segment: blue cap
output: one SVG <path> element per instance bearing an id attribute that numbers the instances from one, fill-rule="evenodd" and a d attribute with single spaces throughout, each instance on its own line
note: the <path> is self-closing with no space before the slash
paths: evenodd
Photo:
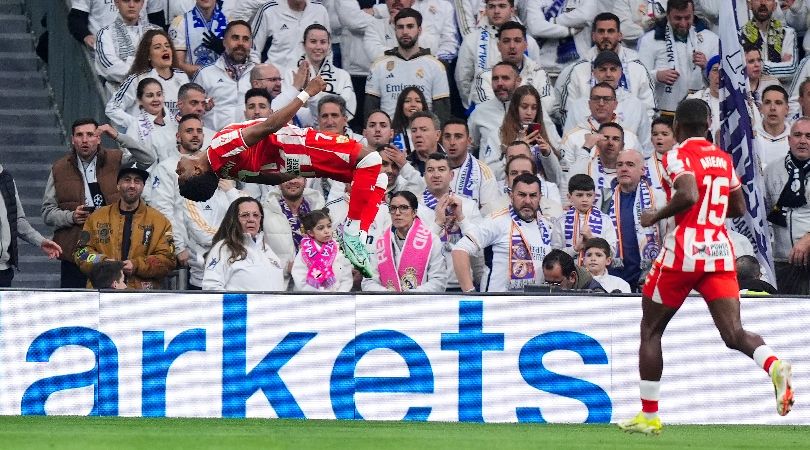
<path id="1" fill-rule="evenodd" d="M 715 64 L 719 64 L 721 61 L 721 57 L 718 55 L 716 55 L 711 58 L 708 61 L 705 68 L 705 76 L 708 78 L 712 68 Z"/>

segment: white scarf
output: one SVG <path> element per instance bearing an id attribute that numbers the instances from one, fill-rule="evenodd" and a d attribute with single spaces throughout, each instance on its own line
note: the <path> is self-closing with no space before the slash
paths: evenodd
<path id="1" fill-rule="evenodd" d="M 96 205 L 92 197 L 89 186 L 89 183 L 97 182 L 96 170 L 97 154 L 88 162 L 86 167 L 77 154 L 77 165 L 84 182 L 85 201 L 85 205 Z"/>
<path id="2" fill-rule="evenodd" d="M 679 102 L 684 99 L 689 92 L 689 81 L 691 77 L 691 73 L 696 67 L 692 62 L 692 55 L 695 50 L 694 43 L 697 39 L 697 34 L 692 26 L 689 31 L 685 46 L 685 50 L 681 50 L 679 43 L 675 40 L 674 33 L 668 22 L 665 29 L 664 41 L 668 67 L 676 70 L 681 74 L 674 84 L 665 86 L 663 94 L 659 103 L 659 108 L 666 111 L 675 111 Z"/>

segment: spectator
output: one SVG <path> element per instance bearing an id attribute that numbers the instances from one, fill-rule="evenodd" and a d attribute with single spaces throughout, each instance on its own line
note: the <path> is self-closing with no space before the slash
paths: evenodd
<path id="1" fill-rule="evenodd" d="M 440 239 L 434 235 L 417 215 L 418 201 L 413 193 L 401 190 L 393 195 L 389 204 L 392 227 L 384 232 L 376 242 L 376 252 L 371 254 L 372 267 L 376 268 L 372 278 L 367 278 L 362 281 L 362 291 L 429 292 L 444 292 L 447 281 L 447 272 Z"/>
<path id="2" fill-rule="evenodd" d="M 72 0 L 70 10 L 68 14 L 68 30 L 75 39 L 86 46 L 91 50 L 96 50 L 96 35 L 102 27 L 115 21 L 119 14 L 118 1 L 96 0 Z M 149 21 L 157 25 L 162 25 L 163 19 L 162 2 L 153 0 L 147 2 L 146 7 L 140 10 L 140 17 L 143 22 Z"/>
<path id="3" fill-rule="evenodd" d="M 516 88 L 505 114 L 498 133 L 490 133 L 487 143 L 482 142 L 482 149 L 479 155 L 482 161 L 491 166 L 496 164 L 502 158 L 505 145 L 516 140 L 524 140 L 531 145 L 537 145 L 541 150 L 542 154 L 547 156 L 553 153 L 559 158 L 557 154 L 560 140 L 555 127 L 545 127 L 544 114 L 540 95 L 534 87 L 526 85 Z M 529 125 L 535 125 L 533 129 L 529 130 Z"/>
<path id="4" fill-rule="evenodd" d="M 272 100 L 270 95 L 265 89 L 257 88 L 252 88 L 245 93 L 245 105 L 244 118 L 247 120 L 254 120 L 263 118 L 267 118 L 272 114 L 271 104 Z"/>
<path id="5" fill-rule="evenodd" d="M 439 118 L 435 115 L 427 111 L 414 113 L 411 117 L 410 126 L 411 135 L 413 139 L 413 152 L 407 157 L 410 164 L 418 170 L 421 176 L 424 176 L 425 163 L 429 155 L 437 151 L 443 152 L 439 145 L 439 141 L 441 136 L 441 128 Z"/>
<path id="6" fill-rule="evenodd" d="M 598 133 L 601 137 L 596 144 L 597 151 L 589 159 L 580 159 L 572 169 L 570 174 L 586 174 L 593 179 L 596 185 L 594 204 L 599 210 L 607 211 L 606 207 L 613 189 L 613 182 L 616 177 L 618 156 L 624 149 L 624 130 L 619 124 L 608 122 L 600 125 Z"/>
<path id="7" fill-rule="evenodd" d="M 597 0 L 528 0 L 526 4 L 527 15 L 526 21 L 529 34 L 543 43 L 537 60 L 550 75 L 554 76 L 558 75 L 564 66 L 580 59 L 580 55 L 584 55 L 591 46 L 591 38 L 589 28 L 599 9 Z"/>
<path id="8" fill-rule="evenodd" d="M 54 162 L 46 185 L 42 208 L 42 217 L 45 224 L 54 228 L 54 241 L 64 250 L 60 258 L 60 288 L 84 288 L 87 284 L 87 278 L 79 269 L 73 259 L 73 253 L 84 223 L 92 212 L 97 208 L 118 202 L 119 196 L 116 177 L 125 155 L 121 150 L 101 148 L 97 122 L 92 119 L 79 119 L 72 124 L 70 152 Z"/>
<path id="9" fill-rule="evenodd" d="M 76 262 L 84 274 L 89 274 L 94 266 L 108 259 L 123 261 L 123 271 L 127 278 L 127 287 L 135 289 L 158 289 L 166 275 L 175 267 L 175 260 L 172 229 L 170 222 L 158 211 L 146 205 L 141 199 L 144 183 L 149 175 L 145 170 L 123 166 L 118 172 L 117 183 L 119 194 L 119 202 L 98 208 L 85 222 L 74 256 Z"/>
<path id="10" fill-rule="evenodd" d="M 177 150 L 175 154 L 163 160 L 153 168 L 149 204 L 167 218 L 172 225 L 174 249 L 176 252 L 178 265 L 182 267 L 187 265 L 190 255 L 187 243 L 188 237 L 183 216 L 185 208 L 185 199 L 179 195 L 176 166 L 182 155 L 190 155 L 195 154 L 201 149 L 204 136 L 202 122 L 198 116 L 190 114 L 181 118 L 177 134 Z"/>
<path id="11" fill-rule="evenodd" d="M 309 99 L 304 108 L 308 109 L 308 114 L 298 114 L 302 126 L 311 126 L 318 120 L 320 112 L 320 100 L 328 96 L 338 96 L 343 99 L 342 114 L 347 119 L 355 114 L 357 106 L 357 98 L 353 89 L 350 75 L 342 69 L 335 66 L 331 53 L 331 35 L 325 26 L 317 23 L 308 26 L 304 32 L 303 39 L 304 58 L 296 63 L 307 67 L 307 75 L 311 78 L 319 75 L 326 83 L 326 89 Z M 284 75 L 289 78 L 288 84 L 293 84 L 295 60 Z M 335 133 L 345 134 L 342 130 Z"/>
<path id="12" fill-rule="evenodd" d="M 599 293 L 606 293 L 606 291 L 599 282 L 594 279 L 587 269 L 575 265 L 574 260 L 568 253 L 558 249 L 554 249 L 546 255 L 543 261 L 543 274 L 546 284 L 559 287 L 564 290 L 585 291 Z"/>
<path id="13" fill-rule="evenodd" d="M 305 0 L 283 0 L 276 2 L 267 2 L 254 16 L 251 25 L 253 32 L 253 42 L 261 62 L 269 62 L 280 68 L 294 67 L 301 54 L 300 49 L 301 30 L 306 28 L 313 24 L 319 24 L 328 30 L 330 25 L 329 15 L 326 9 L 322 4 Z"/>
<path id="14" fill-rule="evenodd" d="M 354 133 L 348 126 L 350 112 L 347 108 L 345 97 L 329 94 L 321 97 L 317 103 L 316 111 L 318 123 L 318 129 L 324 131 L 348 137 L 363 144 L 367 144 L 365 137 L 362 135 Z"/>
<path id="15" fill-rule="evenodd" d="M 133 117 L 140 121 L 137 89 L 141 81 L 149 78 L 159 82 L 163 93 L 163 102 L 173 118 L 178 112 L 178 97 L 181 86 L 189 82 L 188 76 L 176 67 L 175 50 L 167 34 L 162 30 L 149 30 L 144 34 L 126 78 L 116 93 L 108 102 L 105 109 L 106 114 L 115 125 L 125 130 L 130 126 Z"/>
<path id="16" fill-rule="evenodd" d="M 774 76 L 767 74 L 763 74 L 763 62 L 761 53 L 759 49 L 752 45 L 744 45 L 743 48 L 745 52 L 746 66 L 746 73 L 749 83 L 749 91 L 757 108 L 761 107 L 763 93 L 767 87 L 780 84 L 779 80 Z"/>
<path id="17" fill-rule="evenodd" d="M 616 121 L 621 123 L 623 127 L 634 132 L 641 142 L 649 142 L 650 124 L 655 108 L 653 94 L 646 71 L 641 64 L 630 67 L 638 68 L 635 75 L 635 80 L 628 81 L 629 77 L 625 75 L 621 60 L 614 52 L 607 50 L 599 53 L 593 61 L 592 81 L 588 81 L 582 89 L 587 93 L 590 89 L 590 85 L 604 82 L 608 84 L 615 90 L 617 105 L 615 109 Z M 572 98 L 568 97 L 567 103 L 563 105 L 563 114 L 566 130 L 584 121 L 589 114 L 589 101 L 588 97 Z"/>
<path id="18" fill-rule="evenodd" d="M 653 120 L 652 124 L 651 139 L 651 143 L 652 147 L 651 156 L 647 158 L 645 175 L 655 187 L 662 187 L 665 179 L 665 171 L 662 161 L 664 154 L 671 149 L 677 143 L 674 136 L 673 123 L 673 117 L 665 116 L 660 116 Z"/>
<path id="19" fill-rule="evenodd" d="M 281 73 L 277 67 L 269 63 L 263 63 L 261 64 L 256 64 L 250 72 L 250 80 L 252 88 L 265 89 L 271 97 L 271 101 L 282 93 L 283 80 Z"/>
<path id="20" fill-rule="evenodd" d="M 784 160 L 789 151 L 788 139 L 790 132 L 790 124 L 786 121 L 789 110 L 788 103 L 788 94 L 782 86 L 776 85 L 764 89 L 760 111 L 762 115 L 762 122 L 754 129 L 758 145 L 759 161 L 763 170 L 771 163 L 778 163 Z"/>
<path id="21" fill-rule="evenodd" d="M 639 56 L 641 61 L 655 78 L 655 98 L 658 109 L 672 115 L 678 103 L 691 91 L 695 91 L 703 88 L 702 74 L 710 57 L 719 54 L 719 38 L 710 31 L 696 27 L 694 21 L 694 0 L 668 0 L 666 21 L 660 22 L 639 40 Z"/>
<path id="22" fill-rule="evenodd" d="M 175 117 L 166 109 L 163 101 L 164 95 L 161 84 L 156 80 L 152 78 L 145 78 L 138 83 L 136 93 L 139 105 L 139 109 L 136 115 L 127 117 L 125 127 L 126 135 L 138 142 L 140 148 L 147 149 L 155 148 L 151 139 L 154 130 L 164 127 Z"/>
<path id="23" fill-rule="evenodd" d="M 515 178 L 512 187 L 510 206 L 483 219 L 472 232 L 465 235 L 453 248 L 452 255 L 456 275 L 463 293 L 475 290 L 471 274 L 469 258 L 491 246 L 486 252 L 487 272 L 482 279 L 480 288 L 481 292 L 502 292 L 520 290 L 529 285 L 540 285 L 543 281 L 543 275 L 540 269 L 543 257 L 552 250 L 552 224 L 537 214 L 541 198 L 539 179 L 531 174 L 523 174 Z"/>
<path id="24" fill-rule="evenodd" d="M 472 200 L 456 194 L 450 190 L 453 173 L 449 165 L 448 156 L 441 153 L 432 153 L 426 163 L 425 180 L 427 187 L 418 198 L 420 200 L 417 215 L 434 235 L 438 236 L 442 244 L 442 251 L 448 271 L 447 291 L 461 291 L 455 274 L 451 252 L 454 245 L 466 234 L 470 231 L 471 224 L 481 221 L 481 215 L 477 204 Z M 476 266 L 484 265 L 481 260 Z"/>
<path id="25" fill-rule="evenodd" d="M 312 211 L 302 216 L 301 221 L 306 234 L 301 241 L 300 249 L 295 258 L 291 271 L 295 291 L 324 292 L 350 292 L 353 283 L 352 266 L 340 250 L 337 241 L 333 239 L 332 222 L 327 209 Z"/>
<path id="26" fill-rule="evenodd" d="M 390 144 L 394 134 L 390 116 L 382 110 L 376 110 L 369 113 L 363 133 L 363 137 L 366 139 L 367 145 L 376 148 L 382 145 Z"/>
<path id="27" fill-rule="evenodd" d="M 713 55 L 706 64 L 705 77 L 708 81 L 708 86 L 687 96 L 687 98 L 697 98 L 703 100 L 710 107 L 711 113 L 711 125 L 709 131 L 712 137 L 716 136 L 721 124 L 720 115 L 720 100 L 719 95 L 721 59 L 719 55 Z M 753 123 L 755 117 L 752 113 L 751 118 Z M 758 116 L 760 112 L 754 112 Z"/>
<path id="28" fill-rule="evenodd" d="M 591 38 L 595 44 L 583 55 L 582 60 L 565 67 L 557 79 L 556 88 L 560 96 L 560 106 L 567 111 L 566 104 L 573 100 L 587 97 L 598 65 L 593 63 L 600 53 L 607 51 L 613 52 L 618 58 L 619 66 L 617 71 L 618 77 L 612 86 L 622 88 L 623 94 L 616 94 L 642 99 L 648 107 L 646 112 L 652 114 L 655 107 L 652 89 L 652 81 L 646 68 L 638 59 L 638 53 L 622 44 L 623 35 L 620 26 L 620 19 L 614 14 L 607 12 L 602 12 L 595 17 L 591 29 Z"/>
<path id="29" fill-rule="evenodd" d="M 583 247 L 586 241 L 594 237 L 601 237 L 608 241 L 614 250 L 617 245 L 616 231 L 609 216 L 595 206 L 595 185 L 593 179 L 585 174 L 579 174 L 572 176 L 567 187 L 568 193 L 568 201 L 570 205 L 561 217 L 555 221 L 552 239 L 554 249 L 561 249 L 573 256 L 577 256 L 577 262 L 581 262 L 584 256 Z"/>
<path id="30" fill-rule="evenodd" d="M 193 76 L 203 67 L 214 63 L 223 51 L 222 42 L 227 24 L 227 20 L 217 0 L 196 0 L 194 8 L 179 16 L 173 18 L 169 30 L 176 52 L 177 66 L 189 76 Z"/>
<path id="31" fill-rule="evenodd" d="M 95 65 L 96 71 L 107 83 L 107 88 L 110 93 L 115 92 L 130 70 L 136 55 L 136 49 L 140 48 L 141 39 L 147 31 L 160 29 L 160 27 L 150 24 L 140 14 L 146 0 L 114 0 L 119 12 L 115 18 L 100 29 L 96 35 L 95 55 Z"/>
<path id="32" fill-rule="evenodd" d="M 278 190 L 271 191 L 263 198 L 262 205 L 264 211 L 263 228 L 266 232 L 265 237 L 267 243 L 281 262 L 284 270 L 285 287 L 289 285 L 291 267 L 305 233 L 302 226 L 301 217 L 310 211 L 323 208 L 324 200 L 322 196 L 317 190 L 305 187 L 307 183 L 303 177 L 297 177 L 280 184 Z"/>
<path id="33" fill-rule="evenodd" d="M 404 8 L 395 17 L 396 35 L 398 46 L 385 52 L 384 56 L 375 60 L 371 67 L 366 86 L 365 111 L 380 109 L 386 111 L 389 115 L 394 113 L 398 94 L 406 86 L 414 85 L 419 87 L 425 95 L 428 107 L 442 119 L 449 117 L 450 107 L 448 80 L 444 65 L 431 55 L 428 49 L 420 48 L 417 44 L 421 31 L 422 17 L 420 13 L 410 8 Z"/>
<path id="34" fill-rule="evenodd" d="M 123 271 L 124 263 L 121 261 L 107 259 L 93 266 L 89 277 L 90 283 L 90 287 L 97 289 L 109 289 L 124 290 L 128 288 L 125 279 L 125 275 Z"/>
<path id="35" fill-rule="evenodd" d="M 416 86 L 407 86 L 398 94 L 395 110 L 392 121 L 392 128 L 394 132 L 393 141 L 394 146 L 409 155 L 413 152 L 412 143 L 413 139 L 410 133 L 410 121 L 413 114 L 423 111 L 429 111 L 427 102 L 421 89 Z"/>
<path id="36" fill-rule="evenodd" d="M 250 87 L 249 79 L 254 63 L 250 61 L 249 57 L 252 41 L 249 23 L 242 21 L 232 21 L 226 26 L 224 44 L 224 52 L 214 64 L 204 67 L 198 71 L 193 81 L 199 84 L 214 99 L 216 107 L 204 116 L 204 123 L 208 128 L 219 130 L 231 123 L 241 121 L 242 110 L 241 105 L 245 94 Z"/>
<path id="37" fill-rule="evenodd" d="M 461 44 L 454 76 L 456 81 L 464 109 L 468 108 L 474 81 L 478 74 L 491 68 L 502 59 L 497 43 L 497 37 L 500 29 L 506 22 L 517 20 L 515 16 L 515 0 L 485 0 L 485 16 L 476 30 L 466 35 Z M 528 41 L 528 57 L 539 62 L 540 50 L 533 39 Z"/>
<path id="38" fill-rule="evenodd" d="M 598 142 L 603 138 L 597 132 L 604 123 L 612 122 L 617 119 L 615 112 L 617 105 L 616 91 L 610 84 L 602 82 L 592 87 L 588 103 L 591 114 L 581 123 L 566 132 L 560 145 L 560 164 L 564 172 L 569 172 L 569 176 L 574 174 L 573 168 L 579 161 L 590 159 Z M 632 131 L 624 130 L 624 148 L 642 149 L 642 147 L 636 135 Z"/>
<path id="39" fill-rule="evenodd" d="M 468 119 L 472 144 L 478 151 L 479 155 L 483 154 L 490 142 L 490 134 L 497 134 L 506 113 L 509 109 L 511 100 L 516 89 L 520 85 L 522 80 L 516 66 L 510 63 L 502 61 L 494 65 L 489 72 L 493 90 L 493 96 L 487 100 L 477 104 Z"/>
<path id="40" fill-rule="evenodd" d="M 790 96 L 789 101 L 791 121 L 794 121 L 800 117 L 810 117 L 810 64 L 806 64 L 810 59 L 806 57 L 803 61 L 798 75 L 794 78 L 789 90 Z"/>
<path id="41" fill-rule="evenodd" d="M 526 38 L 526 27 L 516 21 L 509 21 L 500 27 L 497 37 L 497 44 L 498 50 L 501 55 L 501 63 L 511 63 L 515 68 L 519 68 L 518 81 L 519 85 L 531 85 L 541 94 L 544 111 L 550 112 L 554 110 L 557 102 L 556 93 L 549 81 L 547 74 L 538 63 L 526 56 L 528 45 Z M 495 97 L 493 90 L 493 71 L 494 67 L 477 74 L 470 93 L 471 97 L 470 104 L 479 104 Z M 547 127 L 554 127 L 548 114 L 544 114 L 544 120 Z"/>
<path id="42" fill-rule="evenodd" d="M 631 286 L 623 279 L 609 274 L 607 268 L 612 264 L 610 243 L 601 238 L 592 238 L 585 242 L 584 247 L 585 256 L 583 265 L 598 283 L 609 293 L 631 293 Z"/>
<path id="43" fill-rule="evenodd" d="M 810 206 L 808 202 L 810 194 L 806 187 L 810 173 L 810 119 L 801 117 L 792 125 L 789 139 L 790 153 L 784 157 L 784 163 L 776 162 L 769 164 L 765 171 L 765 203 L 770 213 L 768 217 L 774 237 L 773 252 L 777 286 L 780 294 L 810 295 L 810 271 L 807 266 L 810 261 Z"/>
<path id="44" fill-rule="evenodd" d="M 40 247 L 45 255 L 52 259 L 60 257 L 62 249 L 58 243 L 45 238 L 31 226 L 25 215 L 17 190 L 16 184 L 11 174 L 0 165 L 0 196 L 2 200 L 0 204 L 0 287 L 10 287 L 14 274 L 15 269 L 19 270 L 18 243 L 18 237 L 29 243 Z"/>
<path id="45" fill-rule="evenodd" d="M 214 244 L 207 256 L 202 283 L 203 291 L 284 291 L 286 287 L 283 278 L 283 264 L 265 240 L 263 232 L 263 210 L 261 204 L 253 197 L 241 197 L 233 202 L 228 209 L 213 239 Z"/>
<path id="46" fill-rule="evenodd" d="M 761 279 L 761 267 L 759 262 L 756 257 L 749 255 L 737 256 L 735 267 L 736 265 L 737 278 L 740 289 L 740 294 L 755 295 L 761 296 L 766 295 L 773 295 L 777 294 L 777 290 L 769 283 Z"/>
<path id="47" fill-rule="evenodd" d="M 741 41 L 758 47 L 768 73 L 785 82 L 791 81 L 798 63 L 798 51 L 796 39 L 796 31 L 780 20 L 776 20 L 773 16 L 776 6 L 776 2 L 772 0 L 749 0 L 751 12 L 751 20 L 744 24 L 740 31 Z"/>
<path id="48" fill-rule="evenodd" d="M 382 161 L 381 173 L 387 175 L 388 181 L 385 198 L 389 198 L 393 193 L 401 191 L 420 192 L 425 188 L 424 180 L 422 174 L 409 163 L 404 153 L 391 145 L 387 145 L 378 148 Z"/>
<path id="49" fill-rule="evenodd" d="M 655 25 L 657 21 L 664 19 L 666 14 L 666 0 L 621 0 L 612 4 L 612 11 L 619 19 L 622 32 L 622 38 L 627 45 L 631 46 L 635 46 L 639 38 L 647 32 Z"/>
<path id="50" fill-rule="evenodd" d="M 189 256 L 186 262 L 189 268 L 189 278 L 188 285 L 190 290 L 201 290 L 205 267 L 205 255 L 212 249 L 213 239 L 232 202 L 243 195 L 236 189 L 234 181 L 221 179 L 217 189 L 209 200 L 201 202 L 194 202 L 183 198 L 181 203 L 182 209 L 178 212 L 183 221 L 183 228 L 186 232 L 185 241 L 185 256 Z"/>
<path id="51" fill-rule="evenodd" d="M 451 190 L 460 196 L 471 199 L 484 216 L 497 210 L 500 193 L 497 182 L 489 166 L 472 155 L 469 151 L 471 141 L 466 121 L 459 119 L 451 118 L 446 123 L 442 131 L 441 138 L 442 145 L 447 154 L 447 160 L 452 172 Z"/>
<path id="52" fill-rule="evenodd" d="M 653 262 L 657 257 L 663 244 L 662 239 L 665 231 L 663 222 L 644 228 L 639 221 L 641 212 L 650 209 L 661 209 L 666 203 L 667 199 L 664 191 L 654 186 L 644 175 L 645 167 L 643 157 L 640 152 L 630 149 L 619 153 L 617 163 L 617 184 L 609 201 L 608 214 L 612 221 L 618 240 L 616 255 L 610 273 L 623 279 L 636 290 L 644 279 Z"/>
<path id="53" fill-rule="evenodd" d="M 551 163 L 552 159 L 548 157 L 549 163 L 542 163 L 543 159 L 536 155 L 524 141 L 514 141 L 507 149 L 505 155 L 506 164 L 504 169 L 505 175 L 501 189 L 503 193 L 501 204 L 504 208 L 509 205 L 511 188 L 509 187 L 517 176 L 526 173 L 537 176 L 541 181 L 541 192 L 540 211 L 543 216 L 553 222 L 558 217 L 562 215 L 562 205 L 559 188 L 554 182 L 548 181 L 545 173 L 553 171 L 555 166 Z M 556 170 L 561 177 L 561 171 L 557 163 Z"/>

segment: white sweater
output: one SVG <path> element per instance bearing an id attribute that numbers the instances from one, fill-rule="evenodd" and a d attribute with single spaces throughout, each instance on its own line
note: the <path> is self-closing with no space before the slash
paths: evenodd
<path id="1" fill-rule="evenodd" d="M 244 243 L 247 253 L 245 259 L 230 263 L 231 253 L 224 245 L 224 241 L 216 242 L 207 257 L 202 283 L 203 290 L 222 291 L 282 291 L 285 287 L 281 262 L 272 250 L 269 245 L 265 244 L 263 234 L 259 233 L 254 240 L 245 234 Z"/>

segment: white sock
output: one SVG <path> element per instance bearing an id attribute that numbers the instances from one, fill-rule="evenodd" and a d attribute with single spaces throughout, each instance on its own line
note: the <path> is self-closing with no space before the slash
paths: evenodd
<path id="1" fill-rule="evenodd" d="M 640 391 L 640 398 L 643 400 L 654 401 L 658 401 L 660 397 L 660 381 L 655 381 L 641 380 L 639 385 Z M 649 413 L 643 412 L 645 418 L 649 420 L 655 419 L 658 415 L 658 411 Z"/>
<path id="2" fill-rule="evenodd" d="M 358 168 L 371 167 L 377 165 L 382 165 L 382 160 L 380 155 L 378 151 L 373 151 L 368 154 L 361 160 L 357 163 L 356 167 Z"/>
<path id="3" fill-rule="evenodd" d="M 761 345 L 754 350 L 753 354 L 753 358 L 755 362 L 758 366 L 764 370 L 764 364 L 767 359 L 773 356 L 776 356 L 772 349 L 766 345 Z M 773 365 L 770 366 L 773 367 Z M 769 371 L 770 375 L 770 369 Z"/>

